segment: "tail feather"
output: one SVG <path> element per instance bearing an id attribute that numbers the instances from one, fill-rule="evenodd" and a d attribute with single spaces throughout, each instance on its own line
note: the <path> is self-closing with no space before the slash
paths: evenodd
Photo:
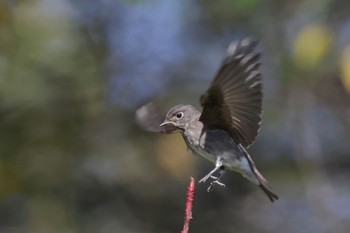
<path id="1" fill-rule="evenodd" d="M 273 202 L 279 199 L 278 195 L 275 193 L 269 185 L 268 182 L 258 170 L 255 165 L 249 154 L 247 152 L 242 146 L 241 148 L 243 151 L 255 176 L 255 177 L 259 183 L 259 186 L 262 190 L 267 196 L 271 202 Z"/>
<path id="2" fill-rule="evenodd" d="M 265 178 L 262 176 L 256 168 L 255 165 L 253 171 L 256 176 L 256 177 L 260 184 L 259 185 L 259 186 L 262 190 L 267 196 L 270 200 L 272 202 L 279 199 L 278 195 L 275 193 L 269 185 Z"/>

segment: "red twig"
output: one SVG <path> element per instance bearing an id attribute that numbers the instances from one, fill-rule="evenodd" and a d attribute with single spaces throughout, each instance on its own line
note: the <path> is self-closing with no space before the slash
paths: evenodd
<path id="1" fill-rule="evenodd" d="M 189 228 L 190 222 L 192 218 L 192 213 L 193 203 L 195 196 L 195 182 L 194 178 L 191 177 L 191 180 L 188 186 L 187 191 L 186 205 L 185 209 L 185 213 L 183 229 L 181 232 L 182 233 L 187 233 L 189 232 Z"/>

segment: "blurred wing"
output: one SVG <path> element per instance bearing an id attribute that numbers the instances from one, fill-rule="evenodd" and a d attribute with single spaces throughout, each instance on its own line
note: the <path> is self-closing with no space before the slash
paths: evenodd
<path id="1" fill-rule="evenodd" d="M 243 146 L 247 147 L 253 143 L 257 135 L 260 128 L 262 107 L 261 75 L 258 70 L 260 64 L 259 62 L 260 54 L 253 51 L 257 43 L 245 39 L 239 42 L 231 43 L 228 49 L 226 58 L 224 60 L 222 65 L 208 90 L 201 97 L 201 103 L 203 110 L 200 119 L 206 126 L 213 128 L 220 128 L 228 131 L 237 143 L 241 143 Z"/>
<path id="2" fill-rule="evenodd" d="M 137 124 L 142 128 L 147 131 L 158 133 L 174 133 L 176 129 L 174 126 L 170 125 L 166 125 L 162 127 L 158 127 L 165 119 L 166 114 L 163 114 L 161 110 L 153 103 L 149 103 L 145 105 L 136 110 L 136 114 L 135 115 Z"/>

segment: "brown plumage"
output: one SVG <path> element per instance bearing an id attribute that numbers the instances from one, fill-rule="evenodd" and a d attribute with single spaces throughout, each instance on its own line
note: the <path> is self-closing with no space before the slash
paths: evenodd
<path id="1" fill-rule="evenodd" d="M 201 103 L 203 110 L 200 120 L 206 125 L 211 128 L 218 128 L 223 129 L 229 132 L 236 142 L 241 144 L 246 147 L 252 144 L 256 137 L 260 128 L 262 105 L 261 76 L 258 71 L 260 54 L 252 52 L 257 42 L 250 42 L 246 39 L 239 43 L 231 43 L 228 50 L 227 55 L 222 65 L 208 90 L 201 98 Z"/>

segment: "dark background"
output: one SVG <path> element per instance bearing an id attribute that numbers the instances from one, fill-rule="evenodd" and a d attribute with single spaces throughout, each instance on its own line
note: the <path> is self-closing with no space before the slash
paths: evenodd
<path id="1" fill-rule="evenodd" d="M 281 197 L 273 205 L 256 186 L 235 173 L 227 173 L 224 179 L 227 188 L 218 188 L 210 193 L 205 192 L 207 185 L 198 185 L 190 232 L 270 232 L 299 233 L 348 232 L 350 227 L 350 97 L 350 1 L 312 0 L 289 1 L 231 0 L 214 1 L 208 0 L 153 0 L 149 1 L 87 0 L 1 0 L 0 5 L 0 233 L 111 232 L 181 232 L 186 188 L 191 176 L 198 180 L 213 168 L 212 164 L 188 152 L 180 135 L 156 135 L 142 131 L 134 122 L 134 110 L 151 100 L 163 106 L 165 110 L 178 103 L 187 103 L 198 106 L 198 96 L 206 90 L 222 59 L 230 41 L 249 36 L 260 41 L 257 49 L 263 53 L 262 61 L 264 108 L 262 128 L 256 142 L 249 150 L 258 167 Z"/>

